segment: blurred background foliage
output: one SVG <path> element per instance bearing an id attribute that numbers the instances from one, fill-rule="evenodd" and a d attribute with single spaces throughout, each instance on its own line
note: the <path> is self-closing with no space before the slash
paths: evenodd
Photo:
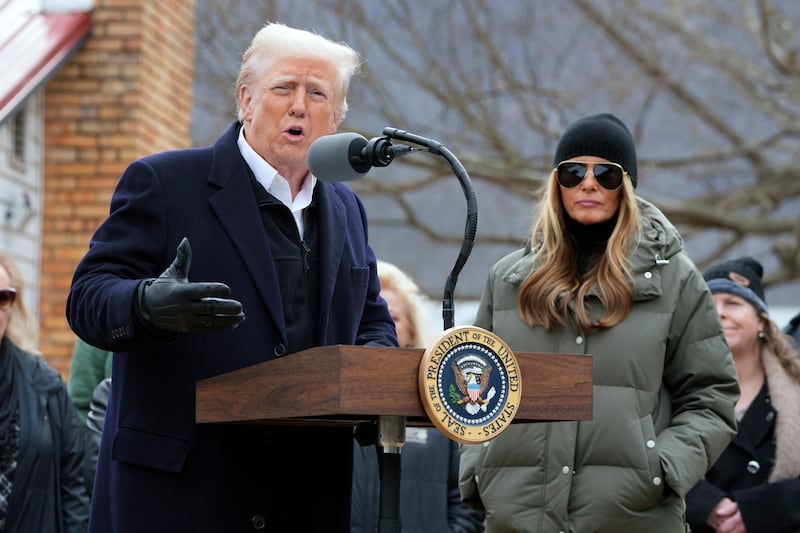
<path id="1" fill-rule="evenodd" d="M 233 85 L 242 55 L 254 33 L 267 21 L 277 21 L 344 41 L 364 55 L 363 73 L 351 85 L 349 112 L 342 128 L 374 138 L 388 125 L 438 140 L 459 158 L 470 175 L 479 203 L 478 229 L 474 250 L 458 281 L 456 296 L 464 300 L 478 298 L 490 264 L 525 242 L 532 217 L 532 195 L 551 168 L 555 144 L 566 126 L 581 115 L 605 111 L 616 113 L 633 131 L 639 155 L 639 194 L 658 205 L 679 228 L 691 256 L 701 269 L 720 259 L 749 253 L 764 263 L 769 304 L 800 307 L 800 5 L 794 0 L 427 0 L 337 0 L 299 1 L 198 0 L 195 101 L 193 119 L 193 143 L 210 144 L 235 119 Z M 351 184 L 365 202 L 370 220 L 370 238 L 377 255 L 407 270 L 434 299 L 438 298 L 463 241 L 466 205 L 457 180 L 442 159 L 424 152 L 396 159 L 388 168 L 373 169 L 366 178 Z"/>

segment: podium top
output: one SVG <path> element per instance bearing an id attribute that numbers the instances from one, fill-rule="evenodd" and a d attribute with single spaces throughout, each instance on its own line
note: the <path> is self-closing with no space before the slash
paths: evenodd
<path id="1" fill-rule="evenodd" d="M 351 426 L 383 415 L 404 416 L 409 426 L 427 426 L 432 425 L 420 400 L 418 388 L 418 369 L 424 350 L 420 349 L 367 346 L 333 345 L 312 348 L 301 352 L 199 381 L 196 387 L 196 423 L 290 424 Z M 588 420 L 592 418 L 592 357 L 585 355 L 516 352 L 523 388 L 522 402 L 513 422 Z"/>

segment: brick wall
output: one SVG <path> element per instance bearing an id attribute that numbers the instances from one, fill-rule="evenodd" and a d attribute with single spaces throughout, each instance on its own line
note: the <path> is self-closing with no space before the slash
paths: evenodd
<path id="1" fill-rule="evenodd" d="M 119 175 L 133 159 L 156 151 L 189 146 L 192 96 L 195 0 L 96 0 L 91 34 L 87 42 L 48 83 L 45 91 L 44 174 L 44 195 L 40 295 L 41 349 L 51 365 L 66 377 L 75 337 L 66 322 L 65 303 L 74 268 L 87 249 L 92 232 L 107 215 L 110 198 Z"/>

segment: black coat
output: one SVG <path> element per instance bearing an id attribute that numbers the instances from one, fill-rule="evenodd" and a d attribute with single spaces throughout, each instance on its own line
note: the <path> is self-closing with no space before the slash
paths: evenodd
<path id="1" fill-rule="evenodd" d="M 278 275 L 247 167 L 237 145 L 240 124 L 234 123 L 213 146 L 155 154 L 132 163 L 122 175 L 111 201 L 111 212 L 92 238 L 89 250 L 76 269 L 67 304 L 67 317 L 73 330 L 91 345 L 114 351 L 111 392 L 93 485 L 90 531 L 101 533 L 254 531 L 342 531 L 348 528 L 353 438 L 351 428 L 235 426 L 195 423 L 195 393 L 196 381 L 292 354 Z M 363 204 L 346 185 L 318 182 L 315 191 L 319 245 L 319 310 L 315 343 L 396 346 L 395 329 L 384 300 L 380 299 L 375 256 L 367 241 L 367 222 Z M 232 331 L 180 334 L 171 342 L 159 342 L 138 327 L 132 311 L 137 286 L 143 279 L 157 276 L 173 261 L 177 244 L 187 236 L 193 249 L 189 280 L 226 283 L 242 306 L 247 319 Z"/>
<path id="2" fill-rule="evenodd" d="M 403 531 L 419 533 L 477 533 L 483 531 L 483 513 L 463 506 L 458 485 L 459 455 L 458 444 L 446 437 L 436 429 L 408 428 L 406 432 L 406 440 L 401 452 L 400 512 Z M 375 532 L 378 519 L 380 486 L 378 468 L 377 451 L 375 445 L 361 446 L 357 444 L 354 453 L 353 480 L 353 504 L 351 533 Z"/>
<path id="3" fill-rule="evenodd" d="M 800 530 L 800 478 L 789 479 L 768 484 L 768 476 L 774 464 L 775 452 L 775 425 L 777 413 L 770 400 L 767 384 L 750 405 L 739 425 L 739 432 L 707 474 L 686 496 L 687 518 L 693 533 L 713 533 L 713 529 L 706 525 L 706 519 L 715 505 L 725 496 L 737 502 L 749 533 L 788 533 Z"/>
<path id="4" fill-rule="evenodd" d="M 87 528 L 89 505 L 83 474 L 84 446 L 83 432 L 60 375 L 40 358 L 22 351 L 7 339 L 3 339 L 0 350 L 5 350 L 13 365 L 19 404 L 20 448 L 13 486 L 9 501 L 5 533 L 85 533 Z"/>

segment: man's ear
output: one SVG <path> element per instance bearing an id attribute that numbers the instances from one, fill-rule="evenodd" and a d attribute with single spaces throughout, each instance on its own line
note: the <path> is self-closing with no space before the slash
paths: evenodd
<path id="1" fill-rule="evenodd" d="M 239 89 L 238 98 L 239 107 L 242 114 L 243 120 L 249 120 L 252 110 L 251 103 L 252 105 L 252 97 L 251 93 L 249 89 L 246 85 L 242 85 Z"/>
<path id="2" fill-rule="evenodd" d="M 332 115 L 332 119 L 328 133 L 332 134 L 337 132 L 341 121 L 340 118 L 341 114 L 335 110 Z"/>

